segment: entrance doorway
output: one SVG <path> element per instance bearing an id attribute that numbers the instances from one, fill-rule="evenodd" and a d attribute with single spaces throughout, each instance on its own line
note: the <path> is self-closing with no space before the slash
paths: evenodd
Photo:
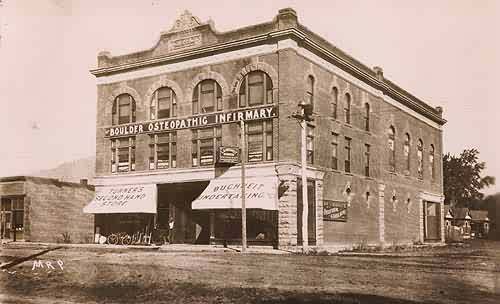
<path id="1" fill-rule="evenodd" d="M 431 241 L 441 241 L 441 221 L 440 223 L 441 213 L 440 204 L 438 203 L 428 201 L 424 201 L 424 206 L 423 204 L 424 212 L 424 239 Z"/>
<path id="2" fill-rule="evenodd" d="M 159 234 L 168 234 L 168 223 L 171 216 L 174 220 L 174 231 L 172 243 L 209 244 L 209 216 L 208 212 L 203 212 L 193 211 L 190 204 L 199 196 L 208 185 L 208 181 L 201 182 L 193 182 L 179 183 L 161 184 L 157 185 L 158 190 L 157 205 L 158 206 L 156 223 Z"/>

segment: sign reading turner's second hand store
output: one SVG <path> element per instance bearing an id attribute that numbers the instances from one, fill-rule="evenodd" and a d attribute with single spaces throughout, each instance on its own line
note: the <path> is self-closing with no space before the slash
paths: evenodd
<path id="1" fill-rule="evenodd" d="M 105 129 L 105 137 L 123 136 L 127 136 L 148 133 L 152 133 L 166 131 L 172 131 L 181 129 L 192 128 L 207 127 L 213 125 L 243 121 L 260 120 L 278 117 L 278 108 L 275 106 L 264 106 L 266 107 L 240 109 L 232 111 L 212 113 L 192 116 L 183 118 L 172 118 L 152 121 L 127 124 L 122 126 L 111 127 Z"/>

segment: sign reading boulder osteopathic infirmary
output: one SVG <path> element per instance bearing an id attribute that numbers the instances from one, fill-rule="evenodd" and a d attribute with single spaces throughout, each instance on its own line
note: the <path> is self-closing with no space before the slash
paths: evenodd
<path id="1" fill-rule="evenodd" d="M 106 128 L 105 131 L 105 137 L 123 136 L 127 136 L 159 132 L 172 131 L 189 128 L 207 127 L 220 124 L 233 123 L 243 121 L 248 121 L 268 119 L 278 117 L 278 108 L 275 106 L 266 106 L 249 109 L 245 109 L 200 115 L 193 116 L 182 118 L 176 118 L 137 123 L 133 123 L 121 126 Z"/>

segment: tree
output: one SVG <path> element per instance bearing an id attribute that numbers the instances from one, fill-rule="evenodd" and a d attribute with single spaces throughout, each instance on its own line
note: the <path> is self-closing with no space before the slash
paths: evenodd
<path id="1" fill-rule="evenodd" d="M 479 162 L 479 152 L 475 149 L 465 149 L 458 157 L 448 153 L 443 156 L 443 169 L 444 187 L 445 203 L 460 207 L 470 207 L 483 199 L 484 195 L 480 190 L 495 183 L 495 178 L 491 176 L 487 176 L 481 177 L 481 173 L 485 168 L 485 162 Z"/>

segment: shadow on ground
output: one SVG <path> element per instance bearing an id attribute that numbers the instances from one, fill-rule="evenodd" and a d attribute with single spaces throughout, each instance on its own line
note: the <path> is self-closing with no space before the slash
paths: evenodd
<path id="1" fill-rule="evenodd" d="M 15 286 L 8 283 L 4 285 L 4 293 L 8 295 L 12 292 L 17 299 L 21 298 L 38 303 L 50 303 L 62 300 L 77 303 L 206 303 L 291 304 L 311 303 L 324 304 L 388 304 L 392 303 L 399 304 L 415 304 L 423 302 L 405 300 L 375 295 L 352 293 L 333 293 L 317 292 L 313 293 L 285 291 L 274 288 L 211 288 L 207 286 L 181 282 L 173 281 L 166 285 L 150 285 L 146 287 L 130 282 L 126 283 L 116 283 L 100 284 L 92 286 L 72 286 L 57 290 L 48 290 L 40 286 L 35 287 L 29 282 L 25 282 L 20 286 Z M 23 289 L 22 295 L 19 291 L 20 287 Z"/>

